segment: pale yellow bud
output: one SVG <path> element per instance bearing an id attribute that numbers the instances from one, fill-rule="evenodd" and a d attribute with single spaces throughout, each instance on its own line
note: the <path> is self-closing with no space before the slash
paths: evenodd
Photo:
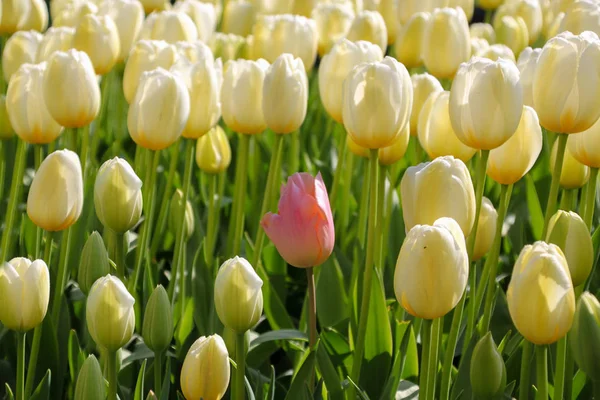
<path id="1" fill-rule="evenodd" d="M 186 399 L 196 399 L 219 400 L 224 396 L 229 384 L 230 376 L 230 369 L 228 352 L 225 343 L 221 337 L 217 334 L 207 337 L 202 336 L 192 344 L 185 358 L 181 372 L 180 380 L 181 384 L 181 389 Z"/>
<path id="2" fill-rule="evenodd" d="M 42 260 L 31 261 L 26 258 L 17 257 L 0 265 L 0 300 L 3 304 L 0 308 L 0 321 L 8 329 L 25 332 L 41 324 L 47 312 L 50 290 L 50 275 L 46 263 Z"/>
<path id="3" fill-rule="evenodd" d="M 495 237 L 497 222 L 497 212 L 489 198 L 483 197 L 482 200 L 481 210 L 477 227 L 477 231 L 475 245 L 473 255 L 473 261 L 477 261 L 487 254 L 490 250 Z"/>
<path id="4" fill-rule="evenodd" d="M 534 108 L 533 99 L 533 80 L 538 60 L 542 50 L 541 48 L 532 49 L 531 47 L 527 47 L 521 52 L 517 61 L 517 66 L 520 71 L 520 81 L 523 88 L 523 104 Z"/>
<path id="5" fill-rule="evenodd" d="M 485 39 L 479 38 L 472 38 L 470 42 L 471 42 L 471 52 L 472 56 L 475 56 L 481 52 L 485 51 L 486 49 L 490 47 L 490 45 Z"/>
<path id="6" fill-rule="evenodd" d="M 565 151 L 560 179 L 560 185 L 566 189 L 577 189 L 583 187 L 588 182 L 590 175 L 590 169 L 588 166 L 581 163 L 574 158 L 567 146 Z M 553 171 L 555 163 L 558 144 L 558 139 L 553 144 L 550 162 L 551 170 Z"/>
<path id="7" fill-rule="evenodd" d="M 58 51 L 67 51 L 73 47 L 73 40 L 75 33 L 75 29 L 70 27 L 52 27 L 47 30 L 38 46 L 36 57 L 36 62 L 42 62 L 50 60 L 51 55 Z"/>
<path id="8" fill-rule="evenodd" d="M 515 183 L 525 176 L 534 165 L 543 147 L 543 138 L 537 115 L 533 109 L 528 106 L 524 106 L 523 111 L 519 125 L 513 136 L 502 145 L 492 150 L 489 155 L 487 171 L 488 176 L 497 182 L 504 185 L 510 185 Z"/>
<path id="9" fill-rule="evenodd" d="M 434 9 L 439 8 L 448 7 L 449 3 L 449 0 L 399 0 L 397 6 L 397 19 L 400 25 L 406 24 L 410 19 L 414 15 L 420 12 L 430 13 L 434 11 Z"/>
<path id="10" fill-rule="evenodd" d="M 182 79 L 172 73 L 160 68 L 143 73 L 135 96 L 129 108 L 127 123 L 130 135 L 136 144 L 151 150 L 161 150 L 167 148 L 179 139 L 187 123 L 190 113 L 190 99 L 189 92 Z"/>
<path id="11" fill-rule="evenodd" d="M 540 345 L 553 343 L 565 336 L 570 329 L 572 324 L 575 310 L 575 297 L 567 262 L 563 253 L 558 246 L 539 241 L 531 245 L 526 245 L 521 252 L 514 266 L 507 292 L 507 299 L 510 315 L 519 333 L 532 343 Z"/>
<path id="12" fill-rule="evenodd" d="M 318 5 L 314 10 L 311 17 L 316 21 L 316 25 L 318 33 L 318 52 L 321 57 L 328 53 L 335 44 L 347 35 L 354 18 L 354 13 L 352 9 L 345 5 L 341 4 L 334 4 L 324 3 Z"/>
<path id="13" fill-rule="evenodd" d="M 171 69 L 181 69 L 182 66 L 190 66 L 195 63 L 204 62 L 213 63 L 215 58 L 209 46 L 200 41 L 196 41 L 194 42 L 176 42 L 175 46 L 179 55 L 178 60 Z"/>
<path id="14" fill-rule="evenodd" d="M 76 2 L 70 3 L 64 8 L 61 11 L 53 20 L 53 27 L 59 27 L 63 26 L 76 28 L 84 16 L 91 14 L 98 14 L 98 8 L 96 4 L 88 1 L 83 2 Z"/>
<path id="15" fill-rule="evenodd" d="M 348 40 L 353 41 L 366 40 L 379 46 L 384 54 L 387 50 L 388 38 L 387 30 L 384 19 L 380 13 L 376 11 L 363 11 L 357 14 L 348 32 L 347 37 Z"/>
<path id="16" fill-rule="evenodd" d="M 413 88 L 413 101 L 410 120 L 410 132 L 411 136 L 417 136 L 419 128 L 418 127 L 421 110 L 422 110 L 425 103 L 432 94 L 442 92 L 443 88 L 440 82 L 433 76 L 427 73 L 417 74 L 411 76 L 411 80 Z"/>
<path id="17" fill-rule="evenodd" d="M 101 75 L 108 73 L 112 69 L 116 62 L 120 53 L 120 42 L 117 27 L 112 18 L 108 16 L 86 15 L 81 21 L 76 30 L 73 40 L 73 45 L 75 49 L 86 52 L 90 58 L 96 74 Z"/>
<path id="18" fill-rule="evenodd" d="M 397 39 L 395 43 L 396 58 L 408 68 L 415 68 L 423 65 L 423 58 L 422 58 L 424 38 L 424 33 L 427 25 L 430 18 L 430 14 L 421 12 L 413 15 L 406 24 L 402 26 L 399 30 Z"/>
<path id="19" fill-rule="evenodd" d="M 494 15 L 493 24 L 497 32 L 501 20 L 504 16 L 521 17 L 526 24 L 529 37 L 529 45 L 533 45 L 537 40 L 541 33 L 543 25 L 543 16 L 539 0 L 517 0 L 506 2 L 497 9 Z"/>
<path id="20" fill-rule="evenodd" d="M 512 50 L 507 46 L 503 44 L 494 44 L 485 48 L 478 52 L 475 56 L 492 60 L 492 61 L 496 61 L 502 58 L 502 59 L 510 61 L 515 64 L 516 64 L 515 56 Z"/>
<path id="21" fill-rule="evenodd" d="M 473 17 L 475 5 L 475 0 L 449 0 L 448 3 L 447 7 L 449 7 L 453 8 L 458 7 L 462 8 L 465 13 L 466 17 L 469 22 Z"/>
<path id="22" fill-rule="evenodd" d="M 346 140 L 348 149 L 355 155 L 359 157 L 362 157 L 368 159 L 370 156 L 370 152 L 368 148 L 363 147 L 359 145 L 354 141 L 350 135 L 347 135 L 347 139 Z"/>
<path id="23" fill-rule="evenodd" d="M 217 12 L 214 5 L 196 0 L 180 0 L 175 3 L 174 10 L 177 11 L 186 13 L 193 21 L 198 33 L 198 40 L 208 43 L 216 29 L 217 21 Z"/>
<path id="24" fill-rule="evenodd" d="M 475 195 L 473 185 L 469 171 L 464 162 L 451 156 L 437 157 L 432 161 L 408 168 L 401 182 L 401 193 L 403 216 L 405 223 L 406 231 L 419 224 L 432 224 L 438 219 L 444 217 L 450 217 L 458 223 L 466 238 L 471 231 L 475 220 Z"/>
<path id="25" fill-rule="evenodd" d="M 14 34 L 7 40 L 2 53 L 2 68 L 5 81 L 10 82 L 12 75 L 18 70 L 20 66 L 26 63 L 36 64 L 36 58 L 39 45 L 43 38 L 43 35 L 35 31 L 31 30 L 32 31 L 19 31 Z"/>
<path id="26" fill-rule="evenodd" d="M 380 148 L 378 151 L 378 160 L 380 164 L 388 166 L 393 164 L 401 160 L 404 156 L 408 147 L 410 136 L 410 123 L 407 123 L 401 130 L 398 135 L 394 142 L 390 145 L 386 147 Z"/>
<path id="27" fill-rule="evenodd" d="M 248 46 L 247 39 L 238 35 L 230 34 L 225 34 L 217 31 L 212 37 L 210 47 L 216 58 L 221 58 L 224 63 L 230 60 L 235 60 L 239 58 L 254 59 L 244 54 L 244 53 Z M 253 52 L 251 48 L 249 52 Z"/>
<path id="28" fill-rule="evenodd" d="M 595 124 L 586 131 L 573 135 L 569 135 L 567 145 L 569 153 L 580 163 L 593 168 L 600 168 L 600 118 Z"/>
<path id="29" fill-rule="evenodd" d="M 505 16 L 500 21 L 496 28 L 497 38 L 498 42 L 507 45 L 515 55 L 519 55 L 521 51 L 527 47 L 529 40 L 529 34 L 524 20 L 520 17 Z"/>
<path id="30" fill-rule="evenodd" d="M 241 36 L 248 36 L 252 31 L 253 26 L 256 20 L 256 7 L 250 1 L 232 1 L 227 3 L 224 11 L 222 27 L 222 32 L 227 33 L 232 33 Z"/>
<path id="31" fill-rule="evenodd" d="M 496 39 L 496 34 L 492 25 L 487 23 L 476 23 L 472 24 L 469 27 L 471 39 L 480 38 L 485 39 L 489 43 L 495 43 Z"/>
<path id="32" fill-rule="evenodd" d="M 30 4 L 29 12 L 26 18 L 22 22 L 19 27 L 20 30 L 34 30 L 39 32 L 43 32 L 47 29 L 49 21 L 49 16 L 48 9 L 44 0 L 27 0 Z"/>
<path id="33" fill-rule="evenodd" d="M 1 0 L 0 25 L 0 34 L 13 34 L 19 30 L 28 17 L 32 2 L 23 0 Z"/>
<path id="34" fill-rule="evenodd" d="M 169 43 L 175 43 L 179 41 L 186 41 L 193 42 L 198 39 L 198 31 L 192 19 L 186 13 L 172 10 L 164 11 L 154 12 L 147 17 L 143 24 L 139 37 L 140 39 L 163 40 Z"/>
<path id="35" fill-rule="evenodd" d="M 559 32 L 563 32 L 568 31 L 574 34 L 579 34 L 585 31 L 592 31 L 599 35 L 600 35 L 600 4 L 594 1 L 586 0 L 578 0 L 569 6 L 565 11 L 564 17 L 560 23 Z"/>
<path id="36" fill-rule="evenodd" d="M 404 309 L 413 316 L 430 320 L 444 316 L 452 310 L 461 298 L 466 288 L 469 273 L 468 258 L 465 240 L 463 233 L 456 221 L 450 218 L 439 218 L 431 225 L 417 225 L 410 229 L 402 246 L 397 260 L 394 278 L 394 289 L 397 300 Z M 439 262 L 442 256 L 445 262 Z"/>
<path id="37" fill-rule="evenodd" d="M 196 149 L 196 163 L 201 170 L 209 174 L 217 174 L 227 169 L 231 162 L 231 148 L 227 137 L 223 129 L 218 124 L 205 135 L 198 139 Z"/>
<path id="38" fill-rule="evenodd" d="M 83 205 L 83 182 L 81 166 L 78 155 L 70 150 L 60 150 L 52 153 L 46 157 L 35 174 L 29 192 L 27 200 L 27 213 L 32 222 L 43 229 L 49 231 L 60 231 L 66 229 L 75 223 L 81 214 Z"/>
<path id="39" fill-rule="evenodd" d="M 118 34 L 120 46 L 120 50 L 117 59 L 118 62 L 122 62 L 127 58 L 132 47 L 137 39 L 141 29 L 144 18 L 144 11 L 141 3 L 137 0 L 108 0 L 100 4 L 99 15 L 106 15 L 112 18 L 116 26 Z"/>

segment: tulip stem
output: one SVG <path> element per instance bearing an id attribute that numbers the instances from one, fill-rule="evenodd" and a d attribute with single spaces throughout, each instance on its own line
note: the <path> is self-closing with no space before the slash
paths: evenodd
<path id="1" fill-rule="evenodd" d="M 567 340 L 566 356 L 565 367 L 565 381 L 564 392 L 563 396 L 565 400 L 572 400 L 572 390 L 574 367 L 574 362 L 573 355 Z"/>
<path id="2" fill-rule="evenodd" d="M 232 208 L 232 225 L 230 228 L 230 247 L 231 251 L 228 253 L 232 256 L 239 255 L 243 239 L 244 223 L 244 213 L 246 197 L 247 174 L 249 151 L 249 135 L 239 134 L 238 153 L 238 159 L 236 165 L 235 183 L 234 184 L 235 190 Z"/>
<path id="3" fill-rule="evenodd" d="M 290 134 L 290 146 L 288 158 L 288 176 L 298 172 L 299 166 L 300 154 L 299 150 L 300 144 L 299 131 L 297 130 Z"/>
<path id="4" fill-rule="evenodd" d="M 236 358 L 237 370 L 235 374 L 235 400 L 244 400 L 246 392 L 245 387 L 245 359 L 246 355 L 245 346 L 245 332 L 241 333 L 236 333 Z"/>
<path id="5" fill-rule="evenodd" d="M 317 332 L 316 309 L 316 295 L 315 288 L 314 269 L 315 268 L 311 267 L 306 268 L 306 269 L 309 299 L 308 297 L 309 324 L 309 345 L 311 349 L 316 345 L 317 339 Z"/>
<path id="6" fill-rule="evenodd" d="M 160 399 L 161 396 L 162 373 L 162 353 L 160 352 L 155 352 L 154 363 L 154 386 L 156 394 Z"/>
<path id="7" fill-rule="evenodd" d="M 89 125 L 79 128 L 79 132 L 81 137 L 80 159 L 84 182 L 86 180 L 87 172 L 86 174 L 87 161 L 89 149 L 89 136 L 90 134 L 89 129 Z"/>
<path id="8" fill-rule="evenodd" d="M 71 236 L 72 226 L 63 231 L 63 237 L 62 235 L 59 263 L 59 267 L 57 277 L 57 282 L 54 294 L 52 312 L 52 320 L 55 327 L 59 326 L 59 321 L 63 294 L 67 280 L 68 270 L 67 266 L 68 262 L 68 256 L 70 253 Z"/>
<path id="9" fill-rule="evenodd" d="M 362 190 L 360 202 L 360 207 L 358 223 L 358 237 L 361 248 L 364 248 L 365 242 L 365 238 L 367 231 L 367 225 L 369 213 L 369 190 Z M 369 183 L 370 175 L 369 165 L 364 171 L 362 185 L 365 189 L 369 187 Z"/>
<path id="10" fill-rule="evenodd" d="M 114 241 L 114 252 L 115 262 L 117 269 L 117 276 L 123 281 L 125 281 L 126 272 L 126 268 L 125 261 L 126 255 L 124 243 L 124 234 L 111 232 L 111 236 Z"/>
<path id="11" fill-rule="evenodd" d="M 351 191 L 352 185 L 353 167 L 355 158 L 352 152 L 346 151 L 345 157 L 346 157 L 344 168 L 343 186 L 341 196 L 342 201 L 339 210 L 340 217 L 339 218 L 340 224 L 339 232 L 344 232 L 345 234 L 348 225 L 349 217 L 349 211 Z"/>
<path id="12" fill-rule="evenodd" d="M 590 178 L 587 185 L 585 201 L 585 206 L 583 216 L 584 221 L 590 230 L 591 230 L 593 223 L 593 219 L 595 211 L 596 190 L 599 168 L 591 168 Z"/>
<path id="13" fill-rule="evenodd" d="M 527 400 L 529 396 L 530 372 L 530 362 L 532 350 L 532 345 L 528 340 L 523 340 L 522 356 L 521 363 L 520 377 L 519 382 L 519 393 L 518 400 Z"/>
<path id="14" fill-rule="evenodd" d="M 43 159 L 43 149 L 42 145 L 34 145 L 34 163 L 35 171 L 38 171 L 40 165 Z M 41 227 L 37 227 L 36 231 L 35 254 L 35 258 L 37 259 L 41 257 L 41 243 L 43 234 L 43 230 Z"/>
<path id="15" fill-rule="evenodd" d="M 361 366 L 364 353 L 366 337 L 366 331 L 369 313 L 370 299 L 374 266 L 374 258 L 377 247 L 377 243 L 376 228 L 380 220 L 377 208 L 378 202 L 378 150 L 372 148 L 369 161 L 369 191 L 370 195 L 369 202 L 368 227 L 368 233 L 364 274 L 362 285 L 362 295 L 357 338 L 351 375 L 352 380 L 358 384 L 361 371 Z"/>
<path id="16" fill-rule="evenodd" d="M 117 358 L 117 351 L 107 351 L 107 365 L 108 377 L 107 375 L 109 385 L 108 390 L 108 395 L 107 400 L 117 400 L 118 383 Z"/>
<path id="17" fill-rule="evenodd" d="M 216 241 L 216 226 L 215 222 L 218 219 L 217 214 L 219 211 L 218 205 L 216 200 L 217 184 L 218 174 L 209 174 L 209 186 L 208 209 L 208 215 L 207 222 L 205 248 L 205 260 L 210 269 L 214 258 L 215 245 Z"/>
<path id="18" fill-rule="evenodd" d="M 568 136 L 565 134 L 558 134 L 557 139 L 558 143 L 557 148 L 556 159 L 552 176 L 551 186 L 545 213 L 544 225 L 542 235 L 542 239 L 546 237 L 546 235 L 550 219 L 555 212 L 559 188 L 560 180 Z"/>
<path id="19" fill-rule="evenodd" d="M 383 165 L 378 165 L 379 173 L 377 185 L 378 195 L 377 199 L 378 203 L 377 208 L 379 215 L 376 228 L 376 242 L 378 245 L 375 256 L 375 266 L 383 277 L 385 264 L 384 261 L 384 250 L 385 242 L 383 236 L 384 231 L 383 226 L 385 222 L 384 214 L 385 200 L 385 186 L 387 170 L 387 166 Z"/>
<path id="20" fill-rule="evenodd" d="M 4 143 L 5 142 L 4 140 L 0 140 L 0 202 L 3 202 L 4 188 L 5 181 L 6 165 L 6 147 Z M 1 206 L 0 210 L 2 210 Z"/>
<path id="21" fill-rule="evenodd" d="M 16 332 L 17 336 L 17 363 L 16 400 L 25 400 L 24 386 L 25 364 L 25 360 L 26 356 L 25 351 L 25 346 L 26 332 Z"/>
<path id="22" fill-rule="evenodd" d="M 569 211 L 573 210 L 573 205 L 577 191 L 574 189 L 563 189 L 562 192 L 561 200 L 559 208 L 562 210 Z"/>
<path id="23" fill-rule="evenodd" d="M 14 172 L 12 176 L 8 205 L 6 213 L 5 225 L 2 237 L 0 252 L 0 261 L 8 260 L 11 243 L 11 239 L 15 236 L 12 231 L 15 220 L 17 208 L 19 201 L 19 195 L 21 190 L 26 159 L 27 144 L 22 140 L 18 139 L 17 143 Z"/>
<path id="24" fill-rule="evenodd" d="M 342 181 L 342 173 L 345 171 L 344 166 L 347 150 L 347 134 L 344 132 L 342 132 L 342 138 L 340 150 L 338 156 L 337 164 L 335 168 L 331 192 L 331 204 L 335 207 L 337 207 L 337 200 L 340 184 L 341 179 Z M 337 126 L 337 122 L 333 124 L 334 128 L 333 130 L 335 133 L 335 127 Z"/>
<path id="25" fill-rule="evenodd" d="M 537 377 L 536 381 L 538 392 L 536 399 L 539 400 L 548 400 L 548 379 L 547 356 L 547 346 L 543 345 L 537 345 L 536 348 L 536 369 Z"/>
<path id="26" fill-rule="evenodd" d="M 436 386 L 436 378 L 438 366 L 438 357 L 440 338 L 442 327 L 443 317 L 434 319 L 431 326 L 431 331 L 429 347 L 429 356 L 427 378 L 427 398 L 431 400 L 435 400 Z"/>
<path id="27" fill-rule="evenodd" d="M 429 400 L 428 394 L 429 384 L 428 382 L 429 378 L 429 368 L 431 344 L 431 335 L 432 321 L 430 320 L 423 319 L 421 329 L 421 362 L 419 366 L 419 397 L 425 400 Z"/>
<path id="28" fill-rule="evenodd" d="M 564 391 L 565 379 L 566 354 L 567 352 L 567 336 L 565 336 L 559 340 L 557 344 L 556 367 L 554 381 L 554 395 L 553 400 L 562 400 Z"/>

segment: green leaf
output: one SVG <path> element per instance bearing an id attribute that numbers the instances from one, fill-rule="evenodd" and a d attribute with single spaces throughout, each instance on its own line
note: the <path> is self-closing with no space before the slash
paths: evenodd
<path id="1" fill-rule="evenodd" d="M 541 238 L 544 222 L 544 215 L 540 204 L 539 199 L 533 179 L 530 175 L 526 175 L 526 191 L 527 203 L 529 211 L 529 218 L 530 224 L 533 234 L 535 240 L 539 240 L 543 238 Z"/>
<path id="2" fill-rule="evenodd" d="M 290 329 L 281 329 L 267 332 L 261 335 L 250 343 L 250 350 L 257 346 L 263 343 L 274 341 L 282 340 L 289 341 L 303 341 L 307 342 L 308 338 L 304 332 L 298 330 Z"/>
<path id="3" fill-rule="evenodd" d="M 69 335 L 68 346 L 69 350 L 68 354 L 69 358 L 69 368 L 71 380 L 72 382 L 76 382 L 79 371 L 81 367 L 85 361 L 85 355 L 81 349 L 78 338 L 76 330 L 71 330 Z"/>
<path id="4" fill-rule="evenodd" d="M 343 399 L 343 390 L 340 378 L 333 364 L 330 359 L 325 346 L 318 344 L 316 358 L 317 356 L 317 366 L 323 378 L 324 383 L 332 400 Z"/>
<path id="5" fill-rule="evenodd" d="M 47 370 L 46 374 L 30 398 L 30 400 L 50 400 L 51 380 L 51 371 Z"/>
<path id="6" fill-rule="evenodd" d="M 189 298 L 185 305 L 185 310 L 179 322 L 176 332 L 176 338 L 177 342 L 181 344 L 184 343 L 193 330 L 194 326 L 194 298 Z"/>
<path id="7" fill-rule="evenodd" d="M 316 357 L 316 349 L 307 349 L 304 354 L 300 364 L 300 367 L 294 376 L 290 387 L 284 400 L 304 400 L 306 399 L 304 391 L 304 384 L 309 381 L 312 374 L 314 374 Z"/>
<path id="8" fill-rule="evenodd" d="M 267 400 L 275 400 L 276 382 L 276 378 L 275 369 L 272 364 L 271 367 L 271 377 L 268 395 L 267 396 Z"/>
<path id="9" fill-rule="evenodd" d="M 328 260 L 320 269 L 316 286 L 317 316 L 322 327 L 332 327 L 349 318 L 349 306 L 348 297 L 344 285 L 343 275 L 339 265 L 332 255 Z"/>
<path id="10" fill-rule="evenodd" d="M 370 400 L 370 399 L 366 392 L 361 389 L 350 377 L 347 377 L 348 382 L 356 389 L 357 395 L 359 399 L 364 400 Z"/>
<path id="11" fill-rule="evenodd" d="M 164 376 L 160 398 L 162 400 L 169 400 L 170 387 L 171 381 L 171 358 L 167 356 L 166 361 L 166 367 L 164 372 Z"/>
<path id="12" fill-rule="evenodd" d="M 585 386 L 586 382 L 586 376 L 584 372 L 580 369 L 575 373 L 574 379 L 573 377 L 572 394 L 572 398 L 574 399 L 578 399 L 581 392 Z"/>
<path id="13" fill-rule="evenodd" d="M 7 384 L 9 383 L 5 383 L 5 388 L 6 392 L 5 396 L 5 400 L 14 400 L 14 396 L 11 387 Z"/>
<path id="14" fill-rule="evenodd" d="M 398 386 L 394 399 L 397 400 L 415 400 L 419 399 L 419 388 L 416 384 L 409 381 L 401 381 Z"/>
<path id="15" fill-rule="evenodd" d="M 408 321 L 401 321 L 395 320 L 396 326 L 395 332 L 396 332 L 395 348 L 394 353 L 396 354 L 393 365 L 382 394 L 380 398 L 383 400 L 393 398 L 394 394 L 397 390 L 405 364 L 406 364 L 407 350 L 412 331 L 412 324 Z"/>
<path id="16" fill-rule="evenodd" d="M 463 399 L 471 399 L 472 395 L 470 379 L 470 368 L 472 353 L 477 343 L 477 335 L 473 335 L 465 352 L 461 357 L 461 360 L 456 378 L 451 391 L 450 399 L 458 399 L 459 397 Z"/>
<path id="17" fill-rule="evenodd" d="M 147 362 L 147 358 L 146 360 L 144 360 L 141 366 L 138 376 L 136 384 L 134 396 L 134 400 L 143 400 L 144 386 L 144 379 Z"/>

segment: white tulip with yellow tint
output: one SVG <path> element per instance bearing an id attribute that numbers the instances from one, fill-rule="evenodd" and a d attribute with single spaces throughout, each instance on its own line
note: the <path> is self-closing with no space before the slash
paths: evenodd
<path id="1" fill-rule="evenodd" d="M 498 25 L 504 16 L 521 17 L 526 24 L 529 38 L 529 45 L 533 45 L 537 40 L 541 33 L 543 25 L 543 15 L 539 0 L 513 0 L 511 1 L 505 1 L 496 11 L 494 15 L 493 24 L 496 30 L 498 30 Z"/>
<path id="2" fill-rule="evenodd" d="M 222 32 L 226 33 L 230 33 L 241 36 L 247 36 L 252 33 L 252 29 L 257 17 L 257 11 L 255 5 L 249 1 L 233 1 L 228 2 L 224 10 L 222 26 Z"/>
<path id="3" fill-rule="evenodd" d="M 37 52 L 40 44 L 44 36 L 38 32 L 32 30 L 30 31 L 19 31 L 14 34 L 7 40 L 2 53 L 2 71 L 6 82 L 10 81 L 12 75 L 18 70 L 20 66 L 26 63 L 36 63 Z"/>
<path id="4" fill-rule="evenodd" d="M 86 15 L 77 27 L 73 41 L 73 45 L 75 49 L 83 51 L 87 53 L 91 60 L 97 75 L 103 75 L 109 72 L 116 63 L 120 53 L 120 42 L 118 30 L 116 25 L 112 18 L 108 16 Z"/>
<path id="5" fill-rule="evenodd" d="M 47 29 L 49 22 L 49 14 L 47 6 L 45 0 L 27 0 L 30 4 L 30 8 L 27 17 L 23 20 L 19 26 L 19 30 L 34 30 L 39 32 L 43 32 Z"/>
<path id="6" fill-rule="evenodd" d="M 508 46 L 517 57 L 522 50 L 526 48 L 529 42 L 529 35 L 527 26 L 524 20 L 520 17 L 505 16 L 500 21 L 496 28 L 496 33 L 497 41 Z"/>
<path id="7" fill-rule="evenodd" d="M 351 8 L 343 4 L 321 3 L 312 11 L 312 19 L 316 20 L 316 24 L 318 35 L 318 54 L 322 57 L 329 52 L 334 45 L 346 36 L 352 24 L 354 17 L 354 13 Z"/>
<path id="8" fill-rule="evenodd" d="M 472 260 L 475 261 L 479 260 L 487 254 L 491 248 L 495 237 L 496 231 L 498 214 L 492 203 L 485 195 L 482 199 L 481 210 L 480 212 L 475 243 Z"/>
<path id="9" fill-rule="evenodd" d="M 600 118 L 595 124 L 586 131 L 573 135 L 569 135 L 567 143 L 567 147 L 570 154 L 580 163 L 592 168 L 600 168 Z"/>
<path id="10" fill-rule="evenodd" d="M 534 108 L 533 99 L 533 80 L 538 60 L 542 50 L 541 48 L 532 49 L 531 47 L 527 47 L 521 52 L 517 61 L 517 66 L 520 72 L 520 81 L 523 88 L 523 104 Z"/>
<path id="11" fill-rule="evenodd" d="M 18 31 L 26 20 L 29 14 L 31 6 L 31 2 L 24 0 L 2 0 L 1 4 L 0 21 L 0 34 L 12 34 Z"/>
<path id="12" fill-rule="evenodd" d="M 226 170 L 229 166 L 231 162 L 231 148 L 226 134 L 221 126 L 217 125 L 206 134 L 198 139 L 196 147 L 196 165 L 204 172 L 210 174 L 217 174 Z"/>
<path id="13" fill-rule="evenodd" d="M 600 35 L 600 4 L 594 1 L 586 0 L 578 0 L 570 5 L 565 11 L 564 17 L 560 23 L 559 32 L 563 32 L 568 31 L 574 34 L 579 34 L 585 31 L 592 31 L 599 35 Z"/>
<path id="14" fill-rule="evenodd" d="M 94 3 L 90 1 L 84 1 L 82 2 L 73 2 L 66 5 L 52 21 L 54 27 L 59 27 L 63 26 L 76 28 L 84 16 L 91 14 L 98 14 L 98 6 Z"/>
<path id="15" fill-rule="evenodd" d="M 198 32 L 196 26 L 191 18 L 186 13 L 172 10 L 151 13 L 144 22 L 139 37 L 140 39 L 155 40 L 163 40 L 169 43 L 175 43 L 179 41 L 187 41 L 192 42 L 198 39 Z"/>
<path id="16" fill-rule="evenodd" d="M 388 166 L 392 165 L 397 162 L 401 160 L 404 156 L 408 147 L 410 136 L 410 123 L 407 123 L 401 131 L 395 140 L 392 144 L 386 147 L 380 148 L 378 151 L 378 160 L 381 165 Z"/>
<path id="17" fill-rule="evenodd" d="M 388 37 L 385 21 L 381 14 L 376 11 L 363 11 L 357 14 L 351 25 L 347 35 L 347 39 L 353 41 L 366 40 L 379 46 L 384 54 L 387 51 Z"/>
<path id="18" fill-rule="evenodd" d="M 485 39 L 488 43 L 492 44 L 496 42 L 496 33 L 493 26 L 488 23 L 472 23 L 469 28 L 471 39 L 478 38 Z"/>
<path id="19" fill-rule="evenodd" d="M 218 334 L 207 337 L 203 336 L 196 340 L 189 349 L 182 366 L 180 380 L 181 386 L 181 390 L 186 399 L 191 400 L 195 399 L 220 400 L 225 394 L 227 390 L 230 378 L 230 367 L 228 351 L 224 341 Z"/>
<path id="20" fill-rule="evenodd" d="M 583 187 L 588 181 L 590 177 L 590 169 L 588 166 L 581 163 L 572 155 L 568 147 L 565 151 L 560 179 L 560 186 L 566 189 L 577 189 Z M 555 163 L 558 143 L 556 139 L 552 148 L 550 163 L 551 170 L 553 171 Z"/>
<path id="21" fill-rule="evenodd" d="M 411 80 L 413 88 L 413 102 L 410 120 L 410 132 L 411 136 L 417 136 L 418 132 L 418 127 L 421 110 L 422 110 L 425 103 L 432 94 L 440 92 L 444 90 L 440 82 L 433 76 L 427 73 L 423 73 L 421 74 L 417 74 L 411 75 Z"/>
<path id="22" fill-rule="evenodd" d="M 449 4 L 449 0 L 402 0 L 398 1 L 397 8 L 397 18 L 398 22 L 401 26 L 405 24 L 416 14 L 420 12 L 430 13 L 434 11 L 434 9 L 448 7 Z"/>
<path id="23" fill-rule="evenodd" d="M 198 40 L 208 43 L 216 29 L 217 21 L 217 12 L 214 5 L 210 3 L 203 2 L 196 0 L 178 0 L 174 6 L 174 10 L 177 11 L 186 13 L 193 21 L 198 33 Z"/>
<path id="24" fill-rule="evenodd" d="M 122 62 L 127 58 L 132 47 L 136 41 L 141 30 L 144 17 L 144 11 L 141 3 L 137 0 L 107 0 L 100 4 L 99 11 L 99 15 L 106 15 L 112 18 L 116 26 L 118 34 L 120 46 L 120 50 L 117 57 L 117 62 Z"/>
<path id="25" fill-rule="evenodd" d="M 415 68 L 423 65 L 422 51 L 423 53 L 424 32 L 430 18 L 430 13 L 419 12 L 413 15 L 406 24 L 401 27 L 398 32 L 398 36 L 395 43 L 395 53 L 398 60 L 408 68 Z"/>
<path id="26" fill-rule="evenodd" d="M 492 60 L 492 61 L 496 61 L 502 58 L 502 59 L 510 61 L 516 64 L 515 56 L 512 50 L 507 46 L 503 44 L 494 44 L 479 51 L 475 56 Z"/>
<path id="27" fill-rule="evenodd" d="M 73 48 L 73 40 L 75 33 L 75 29 L 70 27 L 50 27 L 45 33 L 37 48 L 36 57 L 36 62 L 42 62 L 50 60 L 51 55 L 58 51 L 66 51 Z"/>

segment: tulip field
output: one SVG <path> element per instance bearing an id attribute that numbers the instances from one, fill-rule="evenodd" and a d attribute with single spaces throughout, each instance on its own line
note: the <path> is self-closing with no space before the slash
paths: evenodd
<path id="1" fill-rule="evenodd" d="M 8 400 L 511 400 L 600 400 L 600 187 L 600 3 L 596 0 L 175 0 L 0 0 L 0 398 Z"/>

